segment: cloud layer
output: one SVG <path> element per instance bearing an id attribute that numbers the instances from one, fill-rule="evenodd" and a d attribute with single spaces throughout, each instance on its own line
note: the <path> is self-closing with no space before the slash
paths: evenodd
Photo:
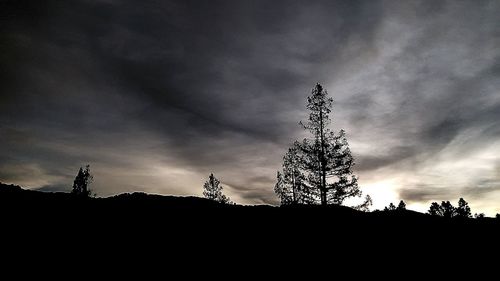
<path id="1" fill-rule="evenodd" d="M 275 174 L 287 145 L 302 134 L 297 122 L 305 117 L 305 99 L 316 82 L 323 83 L 335 100 L 334 127 L 346 129 L 357 160 L 357 171 L 364 191 L 374 197 L 375 208 L 402 198 L 416 209 L 425 210 L 430 201 L 466 198 L 474 209 L 492 214 L 499 211 L 500 123 L 500 36 L 498 27 L 499 1 L 280 1 L 98 1 L 80 0 L 69 3 L 58 1 L 4 1 L 0 14 L 0 180 L 51 190 L 68 189 L 80 165 L 90 163 L 95 175 L 94 190 L 102 196 L 136 190 L 167 194 L 200 195 L 203 182 L 211 171 L 221 178 L 227 193 L 236 203 L 277 203 L 272 191 Z"/>

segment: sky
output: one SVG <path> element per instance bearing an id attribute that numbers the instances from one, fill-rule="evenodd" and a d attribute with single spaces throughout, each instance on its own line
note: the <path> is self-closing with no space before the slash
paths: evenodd
<path id="1" fill-rule="evenodd" d="M 96 0 L 52 1 L 0 0 L 0 181 L 46 191 L 69 191 L 79 167 L 89 163 L 94 177 L 93 190 L 100 196 L 137 191 L 162 194 L 201 196 L 203 184 L 212 172 L 221 180 L 225 192 L 233 201 L 243 204 L 278 204 L 273 189 L 277 170 L 281 167 L 283 154 L 294 140 L 305 135 L 298 122 L 307 118 L 306 99 L 317 82 L 322 83 L 334 100 L 332 129 L 345 129 L 356 163 L 354 170 L 364 193 L 372 196 L 375 210 L 404 199 L 409 209 L 426 211 L 432 201 L 450 200 L 455 204 L 461 196 L 469 203 L 473 212 L 483 212 L 491 216 L 500 210 L 500 1 L 338 1 L 190 0 L 168 1 Z"/>

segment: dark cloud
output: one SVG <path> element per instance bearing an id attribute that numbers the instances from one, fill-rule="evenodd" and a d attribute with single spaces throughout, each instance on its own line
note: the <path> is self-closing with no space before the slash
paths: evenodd
<path id="1" fill-rule="evenodd" d="M 367 155 L 365 156 L 361 155 L 357 160 L 359 164 L 356 164 L 356 171 L 368 171 L 375 170 L 379 168 L 384 167 L 391 165 L 415 155 L 415 149 L 412 147 L 406 147 L 402 146 L 400 147 L 395 147 L 390 150 L 382 156 L 375 156 Z"/>
<path id="2" fill-rule="evenodd" d="M 34 189 L 38 191 L 49 192 L 71 192 L 72 189 L 71 186 L 67 185 L 48 185 L 38 188 Z"/>
<path id="3" fill-rule="evenodd" d="M 250 192 L 246 192 L 241 195 L 241 197 L 249 202 L 251 202 L 256 205 L 262 204 L 275 205 L 279 204 L 279 201 L 274 194 L 275 193 L 269 192 L 256 191 L 252 191 Z"/>
<path id="4" fill-rule="evenodd" d="M 500 192 L 500 162 L 497 162 L 494 169 L 489 177 L 476 179 L 476 184 L 463 188 L 462 193 L 466 196 L 475 199 L 481 200 L 490 197 L 494 193 Z"/>
<path id="5" fill-rule="evenodd" d="M 459 161 L 488 149 L 489 153 L 498 152 L 494 144 L 500 133 L 499 67 L 498 1 L 409 1 L 405 2 L 391 1 L 141 1 L 33 1 L 3 1 L 0 5 L 0 105 L 0 180 L 30 184 L 34 187 L 70 185 L 79 166 L 90 163 L 97 174 L 95 187 L 101 196 L 136 189 L 159 193 L 198 194 L 206 174 L 214 172 L 228 183 L 228 192 L 243 203 L 276 203 L 272 193 L 273 182 L 285 148 L 302 133 L 296 122 L 305 117 L 305 99 L 315 82 L 323 82 L 335 100 L 334 127 L 347 129 L 362 185 L 369 185 L 374 173 L 391 172 L 385 177 L 413 177 L 414 181 L 397 187 L 403 198 L 415 202 L 424 201 L 442 193 L 454 192 L 458 188 L 442 182 L 437 186 L 431 177 L 419 176 L 434 166 Z M 478 178 L 458 186 L 479 185 L 483 182 L 497 183 L 482 169 Z M 425 187 L 415 189 L 415 181 Z"/>
<path id="6" fill-rule="evenodd" d="M 438 201 L 436 202 L 443 201 L 449 201 L 453 198 L 457 196 L 453 189 L 426 185 L 420 185 L 415 187 L 409 187 L 402 189 L 399 193 L 400 198 L 405 201 L 411 203 L 415 202 Z"/>

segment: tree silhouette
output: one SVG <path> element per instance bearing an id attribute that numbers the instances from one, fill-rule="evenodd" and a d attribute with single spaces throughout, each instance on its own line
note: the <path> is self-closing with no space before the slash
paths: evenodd
<path id="1" fill-rule="evenodd" d="M 277 182 L 276 182 L 274 190 L 279 199 L 280 199 L 281 205 L 289 205 L 293 203 L 293 200 L 291 196 L 290 197 L 290 192 L 286 189 L 287 187 L 283 182 L 283 176 L 279 170 L 277 173 Z"/>
<path id="2" fill-rule="evenodd" d="M 474 218 L 479 219 L 481 219 L 485 217 L 485 214 L 483 213 L 475 213 L 474 216 Z"/>
<path id="3" fill-rule="evenodd" d="M 455 216 L 456 214 L 456 209 L 450 202 L 450 201 L 444 201 L 441 203 L 441 207 L 443 211 L 443 217 L 451 218 Z"/>
<path id="4" fill-rule="evenodd" d="M 398 205 L 396 210 L 403 211 L 401 210 L 406 210 L 406 203 L 402 200 L 401 200 Z"/>
<path id="5" fill-rule="evenodd" d="M 388 206 L 384 208 L 384 211 L 394 211 L 396 210 L 396 206 L 391 202 Z"/>
<path id="6" fill-rule="evenodd" d="M 72 194 L 73 194 L 80 197 L 90 197 L 92 194 L 91 190 L 89 189 L 89 185 L 93 182 L 93 177 L 90 172 L 90 165 L 85 165 L 85 169 L 81 166 L 78 173 L 74 181 L 72 190 Z"/>
<path id="7" fill-rule="evenodd" d="M 213 174 L 214 173 L 210 174 L 209 179 L 204 185 L 204 189 L 203 194 L 205 198 L 216 201 L 217 202 L 225 204 L 230 204 L 231 202 L 229 198 L 222 193 L 223 188 L 220 184 L 220 181 L 216 178 L 215 178 Z"/>
<path id="8" fill-rule="evenodd" d="M 458 206 L 456 209 L 456 215 L 457 217 L 466 218 L 470 218 L 472 217 L 471 212 L 471 210 L 466 201 L 462 198 L 460 198 L 458 202 Z"/>
<path id="9" fill-rule="evenodd" d="M 448 201 L 442 201 L 441 205 L 435 202 L 432 203 L 428 212 L 431 215 L 440 216 L 450 218 L 455 218 L 453 217 L 462 218 L 468 218 L 472 217 L 471 214 L 471 210 L 466 201 L 461 197 L 458 202 L 458 207 L 456 208 Z"/>
<path id="10" fill-rule="evenodd" d="M 296 142 L 289 148 L 283 159 L 282 172 L 278 172 L 277 183 L 275 187 L 275 192 L 281 200 L 281 205 L 296 204 L 308 204 L 314 202 L 314 190 L 305 184 L 306 179 L 304 174 L 301 169 L 301 158 L 300 154 L 301 150 L 300 143 Z"/>
<path id="11" fill-rule="evenodd" d="M 456 216 L 457 214 L 456 208 L 449 202 L 451 201 L 442 201 L 441 205 L 435 202 L 432 203 L 428 212 L 431 215 L 440 216 L 448 218 L 452 218 Z"/>
<path id="12" fill-rule="evenodd" d="M 372 204 L 372 200 L 370 196 L 366 194 L 365 201 L 359 205 L 354 207 L 354 209 L 365 212 L 368 212 L 369 210 L 369 208 Z"/>
<path id="13" fill-rule="evenodd" d="M 362 194 L 357 182 L 357 178 L 353 173 L 354 162 L 344 130 L 336 134 L 328 128 L 331 121 L 329 115 L 332 109 L 333 99 L 329 97 L 327 91 L 318 83 L 313 89 L 311 94 L 307 99 L 307 108 L 310 112 L 308 121 L 300 124 L 311 133 L 311 138 L 306 138 L 301 142 L 295 142 L 284 158 L 282 183 L 284 188 L 278 190 L 292 190 L 292 202 L 308 204 L 314 204 L 318 203 L 322 205 L 333 204 L 342 204 L 349 197 L 360 197 Z M 365 202 L 357 207 L 368 206 L 372 198 L 367 198 Z"/>
<path id="14" fill-rule="evenodd" d="M 441 207 L 437 202 L 432 202 L 430 208 L 428 212 L 430 215 L 437 216 L 442 216 L 442 212 Z"/>
<path id="15" fill-rule="evenodd" d="M 497 213 L 495 218 L 498 219 L 500 219 L 500 213 Z"/>

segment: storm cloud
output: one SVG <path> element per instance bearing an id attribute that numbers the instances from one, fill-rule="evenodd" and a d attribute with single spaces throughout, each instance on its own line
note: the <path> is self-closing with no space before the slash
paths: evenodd
<path id="1" fill-rule="evenodd" d="M 347 130 L 363 192 L 373 196 L 377 208 L 400 199 L 409 201 L 409 206 L 422 210 L 433 200 L 454 200 L 462 195 L 475 208 L 488 214 L 500 211 L 500 190 L 498 168 L 500 148 L 500 29 L 498 1 L 257 1 L 178 1 L 77 0 L 73 1 L 1 1 L 0 9 L 0 181 L 49 190 L 69 190 L 79 166 L 90 163 L 95 175 L 94 191 L 102 196 L 131 191 L 184 195 L 200 195 L 203 182 L 211 171 L 222 180 L 225 192 L 236 202 L 246 204 L 277 203 L 272 187 L 286 147 L 304 133 L 297 122 L 306 117 L 305 101 L 315 83 L 322 83 L 335 100 L 333 128 Z"/>

